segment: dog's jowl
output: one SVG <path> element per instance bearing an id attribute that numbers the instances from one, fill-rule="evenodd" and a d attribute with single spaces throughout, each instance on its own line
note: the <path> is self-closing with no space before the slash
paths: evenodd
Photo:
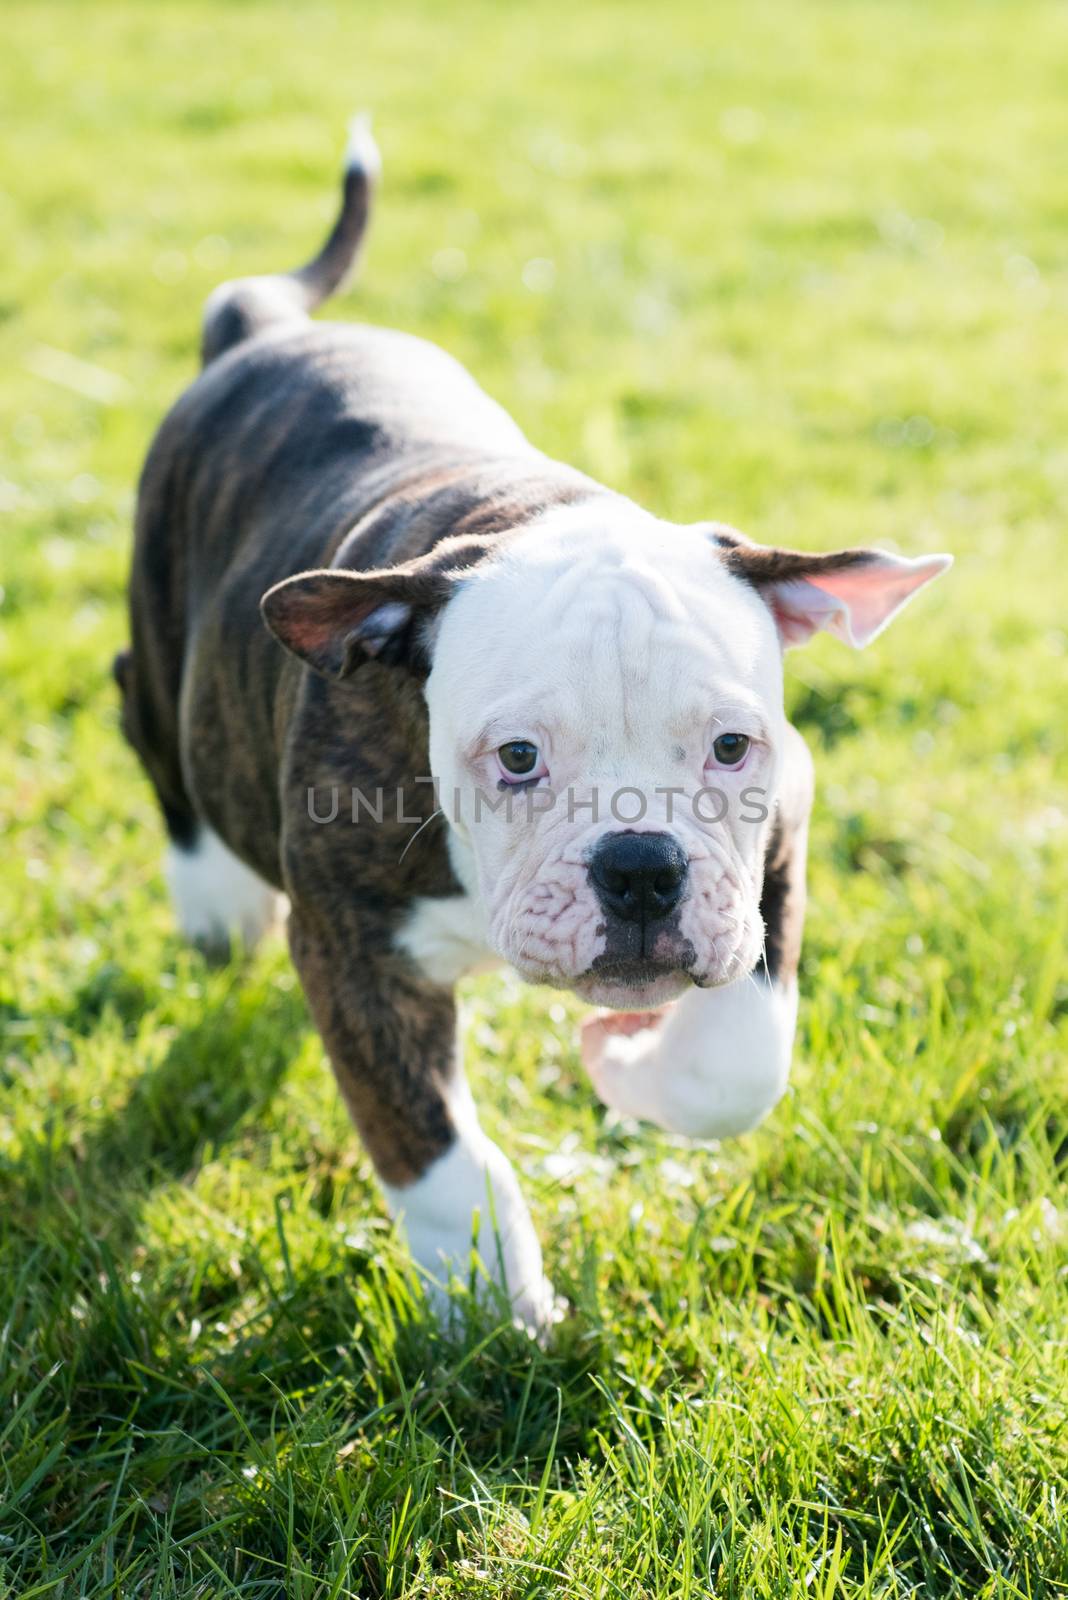
<path id="1" fill-rule="evenodd" d="M 132 648 L 116 662 L 127 733 L 154 784 L 170 838 L 169 875 L 184 931 L 205 943 L 255 939 L 288 897 L 291 953 L 350 1111 L 439 1306 L 453 1266 L 465 1277 L 474 1233 L 488 1276 L 501 1279 L 519 1320 L 544 1329 L 554 1306 L 526 1205 L 507 1157 L 483 1134 L 459 1061 L 453 986 L 462 973 L 502 960 L 530 981 L 567 988 L 601 1008 L 584 1026 L 583 1059 L 604 1102 L 679 1133 L 707 1138 L 744 1132 L 775 1104 L 787 1081 L 795 1016 L 811 774 L 808 752 L 783 715 L 782 651 L 822 628 L 864 646 L 949 558 L 903 559 L 867 548 L 817 555 L 761 547 L 718 523 L 673 526 L 540 452 L 448 354 L 403 332 L 310 321 L 308 314 L 343 282 L 359 251 L 377 173 L 376 148 L 362 125 L 349 143 L 341 214 L 321 254 L 296 273 L 224 283 L 208 300 L 203 326 L 204 371 L 163 422 L 141 477 L 131 589 Z"/>

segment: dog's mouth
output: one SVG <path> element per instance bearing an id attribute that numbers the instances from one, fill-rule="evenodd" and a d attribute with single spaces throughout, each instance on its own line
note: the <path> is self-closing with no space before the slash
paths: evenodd
<path id="1" fill-rule="evenodd" d="M 676 998 L 701 979 L 692 970 L 665 962 L 617 959 L 612 960 L 601 957 L 588 970 L 569 985 L 580 998 L 588 1003 L 620 1011 L 644 1010 L 663 1005 Z"/>
<path id="2" fill-rule="evenodd" d="M 525 981 L 567 990 L 586 1003 L 623 1013 L 659 1008 L 677 999 L 692 987 L 713 988 L 732 982 L 744 969 L 744 955 L 732 938 L 724 950 L 717 941 L 702 957 L 689 939 L 681 934 L 677 925 L 667 921 L 659 926 L 633 922 L 607 928 L 606 948 L 581 972 L 568 971 L 566 965 L 513 959 L 512 964 Z"/>
<path id="3" fill-rule="evenodd" d="M 685 991 L 696 979 L 697 956 L 693 944 L 679 933 L 677 915 L 647 924 L 645 919 L 609 924 L 606 931 L 606 948 L 592 963 L 576 991 L 583 997 L 618 1010 L 642 1009 L 665 1003 Z"/>

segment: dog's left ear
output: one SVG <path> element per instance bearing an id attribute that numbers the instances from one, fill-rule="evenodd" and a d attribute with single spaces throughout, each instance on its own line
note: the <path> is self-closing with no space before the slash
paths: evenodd
<path id="1" fill-rule="evenodd" d="M 476 538 L 460 537 L 442 542 L 430 555 L 392 568 L 368 571 L 334 568 L 302 572 L 275 585 L 261 599 L 261 613 L 268 628 L 285 647 L 325 677 L 341 681 L 370 659 L 425 675 L 429 670 L 429 640 L 434 618 L 456 590 L 459 583 L 486 554 L 486 543 Z"/>
<path id="2" fill-rule="evenodd" d="M 954 558 L 944 553 L 909 559 L 871 548 L 857 548 L 822 554 L 759 546 L 732 529 L 716 525 L 709 529 L 730 571 L 753 586 L 769 605 L 785 648 L 802 644 L 821 628 L 858 649 L 872 641 L 921 587 L 948 569 Z"/>

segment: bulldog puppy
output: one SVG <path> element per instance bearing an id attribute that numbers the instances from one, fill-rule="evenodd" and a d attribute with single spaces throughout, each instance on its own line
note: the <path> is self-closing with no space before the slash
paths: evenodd
<path id="1" fill-rule="evenodd" d="M 291 953 L 346 1101 L 416 1260 L 443 1306 L 451 1273 L 468 1278 L 474 1243 L 523 1324 L 544 1330 L 554 1313 L 537 1238 L 510 1162 L 483 1132 L 460 1065 L 453 986 L 463 974 L 494 960 L 606 1009 L 585 1028 L 584 1058 L 601 1099 L 623 1112 L 700 1139 L 740 1133 L 758 1123 L 785 1089 L 794 1030 L 812 772 L 805 744 L 784 717 L 782 652 L 822 628 L 862 647 L 951 559 L 940 554 L 911 560 L 867 548 L 822 554 L 763 548 L 718 523 L 674 526 L 540 452 L 447 353 L 406 333 L 308 320 L 353 268 L 363 237 L 379 159 L 366 124 L 356 124 L 347 154 L 341 215 L 320 254 L 297 272 L 226 282 L 209 297 L 203 321 L 203 371 L 162 423 L 141 476 L 130 597 L 132 645 L 116 662 L 125 730 L 157 792 L 170 840 L 168 873 L 183 931 L 205 944 L 255 940 L 288 897 Z"/>

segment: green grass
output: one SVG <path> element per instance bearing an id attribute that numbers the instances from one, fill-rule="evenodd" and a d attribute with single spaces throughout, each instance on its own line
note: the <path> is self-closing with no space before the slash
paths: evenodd
<path id="1" fill-rule="evenodd" d="M 0 303 L 0 676 L 3 682 L 0 890 L 0 1594 L 30 1596 L 380 1597 L 1041 1596 L 1068 1592 L 1068 1291 L 1066 604 L 1068 217 L 1068 13 L 1061 4 L 835 0 L 636 4 L 47 4 L 8 0 L 4 15 Z M 121 642 L 132 486 L 156 420 L 193 371 L 200 302 L 219 277 L 299 261 L 328 222 L 346 115 L 373 106 L 388 171 L 363 283 L 340 311 L 418 330 L 454 350 L 542 444 L 678 520 L 724 517 L 763 539 L 825 548 L 866 538 L 958 553 L 956 569 L 863 658 L 825 641 L 791 659 L 789 703 L 817 753 L 819 780 L 800 1037 L 791 1094 L 755 1136 L 699 1149 L 606 1118 L 577 1066 L 574 1006 L 500 979 L 471 985 L 467 1053 L 487 1124 L 522 1168 L 553 1276 L 574 1310 L 547 1351 L 484 1319 L 450 1348 L 422 1313 L 281 948 L 215 971 L 176 940 L 159 873 L 161 833 L 147 787 L 119 736 L 108 662 Z"/>

